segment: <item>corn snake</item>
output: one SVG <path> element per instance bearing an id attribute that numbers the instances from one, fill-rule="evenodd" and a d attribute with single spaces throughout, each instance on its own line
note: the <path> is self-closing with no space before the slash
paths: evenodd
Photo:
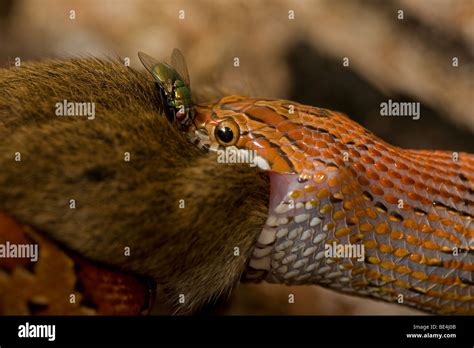
<path id="1" fill-rule="evenodd" d="M 341 113 L 281 100 L 227 96 L 214 103 L 194 106 L 195 118 L 187 133 L 200 146 L 214 151 L 230 148 L 256 152 L 258 166 L 270 173 L 271 193 L 268 219 L 251 255 L 245 279 L 291 284 L 318 284 L 338 291 L 400 303 L 438 314 L 474 314 L 473 282 L 474 260 L 474 229 L 471 224 L 474 216 L 474 155 L 444 151 L 407 150 L 389 145 Z"/>

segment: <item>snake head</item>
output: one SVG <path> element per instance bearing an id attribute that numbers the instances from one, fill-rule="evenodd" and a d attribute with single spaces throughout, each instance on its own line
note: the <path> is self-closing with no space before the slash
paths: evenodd
<path id="1" fill-rule="evenodd" d="M 234 163 L 247 163 L 252 166 L 256 166 L 266 170 L 270 168 L 265 158 L 260 155 L 256 149 L 263 150 L 253 139 L 252 131 L 256 128 L 244 111 L 247 106 L 252 104 L 255 99 L 238 96 L 227 96 L 214 103 L 202 105 L 196 105 L 194 109 L 194 119 L 192 125 L 189 129 L 189 134 L 193 142 L 206 151 L 218 152 L 219 155 L 224 154 L 231 160 L 223 160 L 223 162 Z"/>
<path id="2" fill-rule="evenodd" d="M 285 147 L 290 146 L 291 140 L 287 133 L 292 132 L 298 135 L 302 127 L 297 116 L 293 116 L 285 105 L 286 101 L 277 100 L 266 98 L 254 98 L 239 96 L 226 96 L 213 103 L 202 105 L 196 105 L 194 109 L 195 113 L 193 123 L 190 131 L 193 142 L 203 149 L 213 151 L 236 151 L 240 154 L 249 153 L 248 157 L 254 159 L 253 163 L 262 169 L 280 173 L 294 174 L 300 163 L 295 166 L 290 160 L 301 161 L 299 155 L 291 156 L 285 152 Z"/>

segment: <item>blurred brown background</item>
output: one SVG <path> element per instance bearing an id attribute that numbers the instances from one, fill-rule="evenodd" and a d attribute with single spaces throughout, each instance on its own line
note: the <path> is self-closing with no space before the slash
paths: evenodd
<path id="1" fill-rule="evenodd" d="M 174 46 L 180 48 L 186 56 L 194 92 L 210 98 L 229 93 L 292 99 L 299 102 L 342 111 L 390 143 L 404 147 L 474 152 L 474 0 L 396 0 L 392 1 L 296 0 L 217 1 L 205 0 L 172 1 L 166 0 L 81 0 L 64 2 L 57 0 L 1 0 L 0 5 L 0 67 L 13 66 L 18 56 L 22 61 L 90 55 L 124 59 L 128 57 L 132 67 L 141 68 L 136 52 L 143 51 L 160 60 L 167 59 Z M 239 286 L 229 301 L 210 305 L 205 311 L 230 314 L 409 314 L 418 312 L 394 305 L 345 296 L 316 287 L 292 287 L 261 284 Z M 388 100 L 421 102 L 421 119 L 416 121 L 408 117 L 385 118 L 380 116 L 380 103 Z M 288 293 L 295 294 L 295 304 L 287 304 Z M 349 58 L 349 67 L 343 66 L 343 57 Z M 458 66 L 453 66 L 453 57 L 458 59 Z M 239 67 L 234 66 L 235 58 L 239 58 Z"/>

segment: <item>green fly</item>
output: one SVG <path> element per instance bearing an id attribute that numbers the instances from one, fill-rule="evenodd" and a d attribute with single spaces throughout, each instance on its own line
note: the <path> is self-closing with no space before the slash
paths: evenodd
<path id="1" fill-rule="evenodd" d="M 171 56 L 171 65 L 164 62 L 160 62 L 140 51 L 138 55 L 142 63 L 154 78 L 158 87 L 160 94 L 165 106 L 165 113 L 170 120 L 178 122 L 178 127 L 183 128 L 189 125 L 193 118 L 193 109 L 194 103 L 191 95 L 189 74 L 183 54 L 178 49 L 174 49 Z"/>

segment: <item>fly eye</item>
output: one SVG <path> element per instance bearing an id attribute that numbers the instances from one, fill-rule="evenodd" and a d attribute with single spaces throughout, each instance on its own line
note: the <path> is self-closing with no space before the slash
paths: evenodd
<path id="1" fill-rule="evenodd" d="M 182 106 L 179 106 L 176 113 L 176 117 L 178 121 L 181 121 L 185 119 L 186 115 L 186 110 L 184 106 L 185 105 L 180 105 Z"/>
<path id="2" fill-rule="evenodd" d="M 237 141 L 239 137 L 239 128 L 237 124 L 232 120 L 225 120 L 220 122 L 218 126 L 216 127 L 215 132 L 215 136 L 219 144 L 225 146 L 229 146 L 234 145 Z"/>

